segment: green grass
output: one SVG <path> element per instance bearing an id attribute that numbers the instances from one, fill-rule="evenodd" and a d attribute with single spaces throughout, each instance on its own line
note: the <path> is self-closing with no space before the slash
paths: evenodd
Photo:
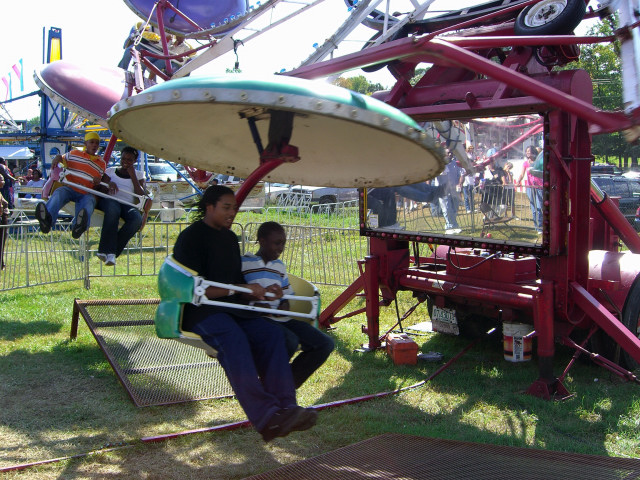
<path id="1" fill-rule="evenodd" d="M 341 447 L 388 431 L 450 439 L 612 456 L 640 457 L 640 391 L 637 384 L 622 383 L 602 369 L 580 361 L 570 372 L 565 386 L 576 395 L 566 402 L 547 402 L 521 393 L 537 378 L 536 361 L 516 364 L 504 361 L 499 338 L 483 341 L 426 385 L 394 396 L 321 411 L 317 427 L 265 445 L 253 430 L 195 434 L 157 444 L 141 444 L 141 437 L 214 426 L 246 418 L 234 399 L 202 401 L 170 406 L 137 408 L 132 404 L 82 320 L 77 341 L 68 340 L 73 299 L 157 297 L 154 277 L 93 278 L 91 291 L 82 289 L 81 281 L 0 293 L 0 386 L 0 467 L 76 455 L 111 447 L 126 447 L 6 474 L 2 478 L 241 478 Z M 414 384 L 426 378 L 469 343 L 469 339 L 430 334 L 415 337 L 423 352 L 438 351 L 444 354 L 444 362 L 396 367 L 382 351 L 361 354 L 353 351 L 367 340 L 360 330 L 366 319 L 361 315 L 337 323 L 332 333 L 338 346 L 328 361 L 297 393 L 301 405 L 313 405 L 380 392 Z M 391 328 L 395 320 L 394 308 L 382 309 L 381 331 Z M 555 368 L 558 374 L 570 358 L 571 353 L 559 347 Z M 340 287 L 322 287 L 324 305 L 341 293 Z M 420 306 L 404 326 L 426 319 L 426 307 Z M 413 303 L 408 293 L 401 292 L 400 313 Z M 362 306 L 360 298 L 352 306 Z"/>

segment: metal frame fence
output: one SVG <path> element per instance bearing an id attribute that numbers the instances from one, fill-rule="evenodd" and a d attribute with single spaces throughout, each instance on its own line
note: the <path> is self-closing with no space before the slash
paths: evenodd
<path id="1" fill-rule="evenodd" d="M 92 228 L 78 240 L 71 238 L 69 222 L 58 224 L 48 235 L 42 235 L 36 222 L 27 220 L 0 227 L 0 234 L 4 235 L 4 269 L 0 271 L 0 291 L 4 291 L 60 282 L 83 281 L 85 288 L 90 288 L 90 278 L 128 276 L 152 276 L 157 274 L 165 257 L 171 253 L 177 236 L 189 223 L 167 223 L 149 222 L 144 229 L 131 240 L 126 250 L 117 260 L 116 266 L 109 267 L 100 262 L 96 256 L 100 235 L 100 228 Z M 288 239 L 283 259 L 290 272 L 317 284 L 347 286 L 359 275 L 357 262 L 367 254 L 367 238 L 359 236 L 359 230 L 354 227 L 325 227 L 306 225 L 284 224 Z M 250 222 L 243 224 L 234 224 L 233 230 L 239 236 L 241 252 L 255 252 L 257 248 L 255 239 L 257 229 L 261 222 Z"/>

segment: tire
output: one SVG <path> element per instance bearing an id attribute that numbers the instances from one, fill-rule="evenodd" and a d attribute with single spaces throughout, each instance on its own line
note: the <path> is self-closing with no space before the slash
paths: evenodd
<path id="1" fill-rule="evenodd" d="M 582 20 L 586 11 L 586 6 L 584 0 L 541 0 L 541 1 L 522 10 L 516 19 L 514 29 L 516 35 L 529 35 L 533 36 L 544 35 L 560 35 L 571 34 Z"/>
<path id="2" fill-rule="evenodd" d="M 636 337 L 640 338 L 640 275 L 638 275 L 634 281 L 628 293 L 622 312 L 622 322 Z M 632 371 L 637 369 L 640 365 L 636 360 L 631 357 L 626 351 L 622 350 L 621 353 L 622 366 Z"/>

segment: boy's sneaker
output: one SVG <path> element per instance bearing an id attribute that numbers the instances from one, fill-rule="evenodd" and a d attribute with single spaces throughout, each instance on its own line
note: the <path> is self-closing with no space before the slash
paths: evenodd
<path id="1" fill-rule="evenodd" d="M 115 254 L 107 254 L 106 256 L 105 265 L 108 266 L 115 266 L 116 262 L 116 259 Z"/>
<path id="2" fill-rule="evenodd" d="M 72 229 L 72 238 L 77 239 L 86 231 L 89 219 L 88 213 L 85 209 L 81 209 L 77 216 L 75 224 Z"/>
<path id="3" fill-rule="evenodd" d="M 299 406 L 289 408 L 281 409 L 271 417 L 264 428 L 260 432 L 265 442 L 268 442 L 277 437 L 284 437 L 293 431 L 301 431 L 306 430 L 315 425 L 317 418 L 317 413 L 313 408 L 306 409 Z"/>
<path id="4" fill-rule="evenodd" d="M 107 254 L 101 253 L 97 252 L 99 253 L 96 253 L 97 258 L 104 263 L 107 259 Z"/>
<path id="5" fill-rule="evenodd" d="M 47 210 L 45 204 L 41 202 L 42 203 L 38 203 L 35 209 L 35 217 L 39 223 L 40 229 L 42 233 L 46 234 L 51 230 L 52 222 L 52 218 L 50 214 Z"/>

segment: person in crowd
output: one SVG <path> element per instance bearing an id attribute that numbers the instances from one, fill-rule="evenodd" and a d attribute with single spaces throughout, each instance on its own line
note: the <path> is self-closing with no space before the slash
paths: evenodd
<path id="1" fill-rule="evenodd" d="M 515 214 L 514 210 L 515 206 L 514 200 L 515 198 L 515 192 L 513 170 L 513 164 L 507 160 L 503 168 L 504 173 L 503 182 L 503 191 L 504 191 L 502 203 L 511 208 L 512 210 L 512 214 Z"/>
<path id="2" fill-rule="evenodd" d="M 318 329 L 308 322 L 287 316 L 267 316 L 273 323 L 282 327 L 284 331 L 287 350 L 290 358 L 294 356 L 300 345 L 301 351 L 296 357 L 291 364 L 295 388 L 299 388 L 326 360 L 334 348 L 334 341 L 330 336 Z M 279 258 L 284 250 L 286 243 L 286 234 L 284 229 L 279 223 L 271 221 L 263 223 L 258 229 L 257 236 L 259 248 L 256 254 L 245 254 L 242 258 L 242 272 L 247 283 L 252 284 L 258 284 L 266 288 L 273 284 L 279 285 L 285 295 L 291 295 L 295 293 L 290 285 L 285 265 Z M 289 310 L 289 300 L 273 300 L 264 302 L 251 302 L 255 305 L 282 310 Z"/>
<path id="3" fill-rule="evenodd" d="M 5 184 L 4 177 L 0 174 L 0 227 L 8 224 L 8 220 L 10 212 L 9 206 L 9 202 L 4 198 L 3 192 Z M 7 233 L 5 228 L 0 228 L 0 270 L 5 270 L 4 255 L 4 244 L 6 237 L 6 233 Z"/>
<path id="4" fill-rule="evenodd" d="M 531 168 L 536 160 L 537 156 L 543 152 L 538 153 L 538 150 L 533 146 L 528 146 L 525 151 L 525 160 L 522 171 L 516 182 L 517 186 L 521 184 L 525 186 L 527 196 L 530 202 L 533 223 L 539 235 L 542 234 L 543 220 L 542 221 L 543 184 L 542 179 L 532 174 Z"/>
<path id="5" fill-rule="evenodd" d="M 505 175 L 504 170 L 497 165 L 497 161 L 494 159 L 488 163 L 485 175 L 485 183 L 482 201 L 490 206 L 494 211 L 498 212 L 499 206 L 502 205 L 505 180 Z"/>
<path id="6" fill-rule="evenodd" d="M 33 179 L 33 169 L 31 168 L 30 167 L 27 171 L 26 175 L 25 175 L 22 177 L 20 177 L 20 182 L 22 185 L 26 185 L 27 183 Z"/>
<path id="7" fill-rule="evenodd" d="M 41 233 L 48 233 L 55 224 L 60 210 L 63 206 L 71 201 L 75 202 L 75 212 L 71 229 L 73 238 L 78 239 L 87 229 L 96 204 L 96 197 L 92 194 L 83 189 L 68 185 L 62 185 L 55 190 L 46 203 L 38 203 L 35 210 L 35 218 L 39 221 Z M 66 179 L 85 188 L 92 189 L 100 184 L 103 180 L 108 182 L 109 178 L 104 174 L 106 165 L 102 157 L 96 154 L 99 147 L 100 137 L 96 132 L 89 132 L 84 136 L 85 150 L 72 150 L 64 155 L 57 155 L 52 162 L 52 169 L 56 167 L 59 163 L 64 161 L 66 170 Z"/>
<path id="8" fill-rule="evenodd" d="M 27 182 L 26 187 L 43 188 L 45 184 L 45 180 L 42 178 L 42 174 L 38 168 L 32 170 L 32 178 Z M 27 194 L 25 198 L 34 198 L 39 199 L 43 196 L 40 194 Z"/>
<path id="9" fill-rule="evenodd" d="M 138 157 L 138 150 L 128 146 L 122 149 L 119 167 L 111 167 L 106 170 L 106 175 L 110 178 L 109 193 L 113 198 L 100 197 L 96 207 L 104 212 L 104 217 L 98 251 L 96 256 L 108 266 L 115 266 L 116 260 L 124 250 L 129 241 L 142 226 L 142 214 L 138 208 L 119 202 L 122 200 L 134 205 L 137 199 L 132 195 L 144 196 L 144 172 L 133 167 Z M 120 217 L 125 221 L 122 227 L 118 228 Z"/>
<path id="10" fill-rule="evenodd" d="M 485 155 L 487 158 L 491 158 L 493 156 L 498 152 L 498 146 L 496 142 L 493 142 L 491 147 L 487 149 Z"/>
<path id="11" fill-rule="evenodd" d="M 184 308 L 182 328 L 200 335 L 203 341 L 218 351 L 217 358 L 250 422 L 266 442 L 285 436 L 294 431 L 306 430 L 316 424 L 317 412 L 311 408 L 303 408 L 297 405 L 293 376 L 286 348 L 283 329 L 253 312 L 210 305 L 185 304 Z M 241 272 L 241 257 L 237 236 L 230 230 L 238 209 L 232 189 L 217 185 L 207 188 L 198 203 L 196 220 L 179 234 L 173 250 L 174 259 L 196 272 L 207 280 L 249 288 L 253 293 L 240 295 L 233 288 L 207 287 L 205 294 L 209 299 L 237 303 L 243 301 L 265 301 L 266 293 L 273 293 L 275 299 L 282 298 L 282 289 L 276 285 L 265 288 L 257 284 L 246 284 Z"/>
<path id="12" fill-rule="evenodd" d="M 0 176 L 2 176 L 4 185 L 0 191 L 0 193 L 8 203 L 8 208 L 13 210 L 14 206 L 12 188 L 16 180 L 11 171 L 8 167 L 6 161 L 3 157 L 0 157 Z"/>
<path id="13" fill-rule="evenodd" d="M 464 169 L 462 173 L 463 178 L 462 187 L 462 192 L 466 213 L 470 213 L 474 211 L 475 207 L 474 203 L 474 190 L 476 186 L 476 171 Z M 475 165 L 476 158 L 473 145 L 469 144 L 466 149 L 467 156 L 469 165 Z"/>
<path id="14" fill-rule="evenodd" d="M 460 200 L 459 194 L 457 188 L 461 181 L 463 169 L 454 161 L 447 163 L 444 170 L 433 182 L 442 188 L 439 198 L 439 204 L 445 219 L 445 234 L 449 235 L 461 233 L 462 229 L 459 226 L 457 220 L 457 212 Z"/>

